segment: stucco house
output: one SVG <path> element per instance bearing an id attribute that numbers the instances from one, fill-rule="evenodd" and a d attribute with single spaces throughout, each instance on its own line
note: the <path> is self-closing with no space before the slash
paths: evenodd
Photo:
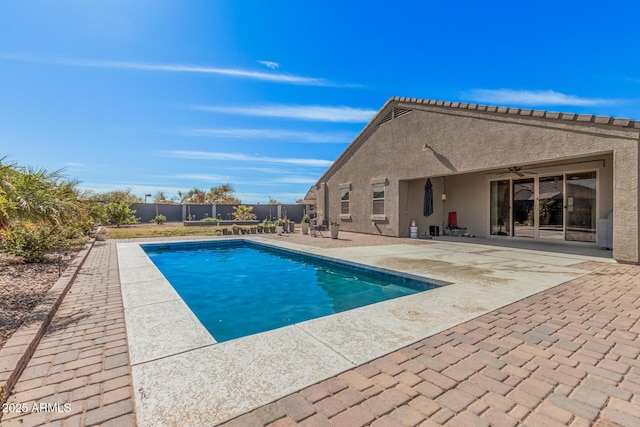
<path id="1" fill-rule="evenodd" d="M 471 235 L 500 239 L 543 239 L 611 248 L 615 260 L 631 263 L 640 263 L 640 226 L 639 152 L 640 122 L 628 119 L 599 116 L 395 97 L 390 99 L 307 193 L 306 201 L 315 204 L 318 218 L 340 221 L 342 230 L 402 237 L 409 236 L 411 223 L 415 220 L 419 235 L 464 232 Z M 423 207 L 427 178 L 432 183 L 433 213 L 425 217 Z M 446 229 L 451 223 L 467 230 Z"/>

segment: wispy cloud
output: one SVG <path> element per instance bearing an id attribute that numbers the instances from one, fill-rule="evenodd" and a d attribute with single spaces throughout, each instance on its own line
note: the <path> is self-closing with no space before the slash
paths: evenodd
<path id="1" fill-rule="evenodd" d="M 348 143 L 353 137 L 353 135 L 346 133 L 325 132 L 319 133 L 269 129 L 246 129 L 239 128 L 235 129 L 187 129 L 178 131 L 179 134 L 188 136 L 218 138 L 256 139 L 254 138 L 267 139 L 284 140 L 293 142 L 306 143 Z"/>
<path id="2" fill-rule="evenodd" d="M 225 169 L 234 170 L 261 172 L 273 174 L 283 175 L 289 173 L 291 168 L 289 167 L 280 168 L 276 167 L 230 167 Z"/>
<path id="3" fill-rule="evenodd" d="M 279 63 L 271 61 L 267 61 L 261 60 L 257 62 L 271 69 L 275 69 L 279 68 Z"/>
<path id="4" fill-rule="evenodd" d="M 317 181 L 317 177 L 316 179 L 307 177 L 286 177 L 284 178 L 278 178 L 274 180 L 273 181 L 277 183 L 294 184 L 315 184 Z"/>
<path id="5" fill-rule="evenodd" d="M 329 160 L 296 158 L 276 158 L 260 156 L 253 156 L 240 153 L 207 152 L 199 151 L 186 151 L 176 150 L 174 151 L 167 151 L 163 153 L 166 157 L 200 160 L 216 160 L 231 161 L 259 163 L 278 164 L 284 164 L 300 166 L 323 167 L 329 167 L 333 162 Z"/>
<path id="6" fill-rule="evenodd" d="M 376 114 L 377 110 L 339 106 L 290 105 L 285 105 L 274 104 L 270 105 L 246 106 L 203 106 L 193 105 L 189 107 L 198 110 L 223 113 L 253 116 L 286 118 L 301 120 L 352 123 L 360 123 L 367 122 Z"/>
<path id="7" fill-rule="evenodd" d="M 180 64 L 163 64 L 139 62 L 129 62 L 102 60 L 90 60 L 70 58 L 44 57 L 4 54 L 0 53 L 0 60 L 6 60 L 56 65 L 85 67 L 121 69 L 144 71 L 198 73 L 224 75 L 230 77 L 244 78 L 279 83 L 312 86 L 343 87 L 353 87 L 357 85 L 335 83 L 323 78 L 311 77 L 282 73 L 272 73 L 236 68 L 227 68 Z"/>
<path id="8" fill-rule="evenodd" d="M 551 90 L 539 90 L 535 91 L 529 90 L 497 89 L 475 89 L 462 94 L 463 98 L 483 103 L 498 104 L 512 104 L 532 106 L 556 105 L 565 106 L 585 106 L 608 105 L 617 103 L 619 100 L 595 98 L 585 98 L 573 95 L 569 95 Z"/>
<path id="9" fill-rule="evenodd" d="M 171 178 L 183 179 L 203 181 L 228 181 L 232 178 L 228 176 L 210 174 L 177 174 Z"/>

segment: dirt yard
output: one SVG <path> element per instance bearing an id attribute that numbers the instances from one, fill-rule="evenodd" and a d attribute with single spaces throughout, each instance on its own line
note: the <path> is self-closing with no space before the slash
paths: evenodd
<path id="1" fill-rule="evenodd" d="M 45 256 L 45 261 L 41 263 L 27 264 L 17 257 L 6 253 L 0 253 L 0 349 L 9 338 L 20 326 L 28 314 L 36 307 L 69 264 L 71 260 L 62 260 L 62 254 L 50 254 Z M 71 257 L 75 256 L 76 252 L 70 252 Z"/>

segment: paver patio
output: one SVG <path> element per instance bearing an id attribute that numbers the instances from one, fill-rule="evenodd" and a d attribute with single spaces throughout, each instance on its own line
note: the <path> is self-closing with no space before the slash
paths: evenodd
<path id="1" fill-rule="evenodd" d="M 567 425 L 640 426 L 640 267 L 590 261 L 579 265 L 591 273 L 454 327 L 254 410 L 226 423 L 231 426 L 335 425 L 339 426 L 454 425 Z M 9 399 L 9 403 L 69 403 L 70 412 L 5 413 L 1 420 L 2 425 L 134 425 L 135 421 L 123 310 L 114 243 L 97 243 Z M 367 244 L 386 244 L 386 239 L 366 236 Z M 330 239 L 314 240 L 316 245 L 331 245 Z M 355 238 L 350 243 L 358 247 L 364 242 Z"/>
<path id="2" fill-rule="evenodd" d="M 444 424 L 454 426 L 541 426 L 640 425 L 640 290 L 640 267 L 634 266 L 591 262 L 583 267 L 592 270 L 592 274 L 572 281 L 477 318 L 279 400 L 228 422 L 225 426 L 312 426 L 333 425 L 356 426 L 424 426 Z"/>
<path id="3" fill-rule="evenodd" d="M 1 426 L 80 426 L 87 425 L 126 426 L 135 425 L 134 408 L 132 397 L 128 350 L 115 246 L 111 243 L 96 242 L 72 286 L 58 310 L 52 322 L 6 403 L 25 405 L 26 414 L 14 411 L 3 413 L 0 422 Z M 60 404 L 43 411 L 33 411 L 33 403 Z"/>

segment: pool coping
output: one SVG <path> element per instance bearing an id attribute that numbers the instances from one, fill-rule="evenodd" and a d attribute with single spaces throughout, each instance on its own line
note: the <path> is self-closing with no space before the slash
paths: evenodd
<path id="1" fill-rule="evenodd" d="M 330 377 L 480 315 L 589 272 L 565 267 L 562 277 L 535 286 L 510 283 L 508 295 L 497 297 L 491 286 L 483 290 L 462 281 L 454 281 L 448 286 L 363 307 L 349 311 L 222 343 L 217 344 L 182 301 L 171 293 L 172 288 L 139 247 L 143 242 L 118 244 L 118 256 L 135 394 L 137 419 L 140 425 L 220 423 L 290 393 Z M 355 249 L 340 250 L 324 249 L 251 237 L 255 241 L 274 247 L 306 254 L 336 259 L 335 254 L 342 252 L 341 262 Z M 143 286 L 155 286 L 154 292 L 130 293 L 131 288 Z M 390 253 L 399 248 L 401 244 L 386 247 Z M 372 266 L 377 262 L 374 255 L 369 254 Z M 425 248 L 414 248 L 408 252 L 418 253 Z M 584 257 L 574 257 L 577 265 Z M 248 240 L 244 237 L 223 240 Z M 164 291 L 167 300 L 160 301 Z M 131 301 L 136 296 L 144 300 Z"/>

